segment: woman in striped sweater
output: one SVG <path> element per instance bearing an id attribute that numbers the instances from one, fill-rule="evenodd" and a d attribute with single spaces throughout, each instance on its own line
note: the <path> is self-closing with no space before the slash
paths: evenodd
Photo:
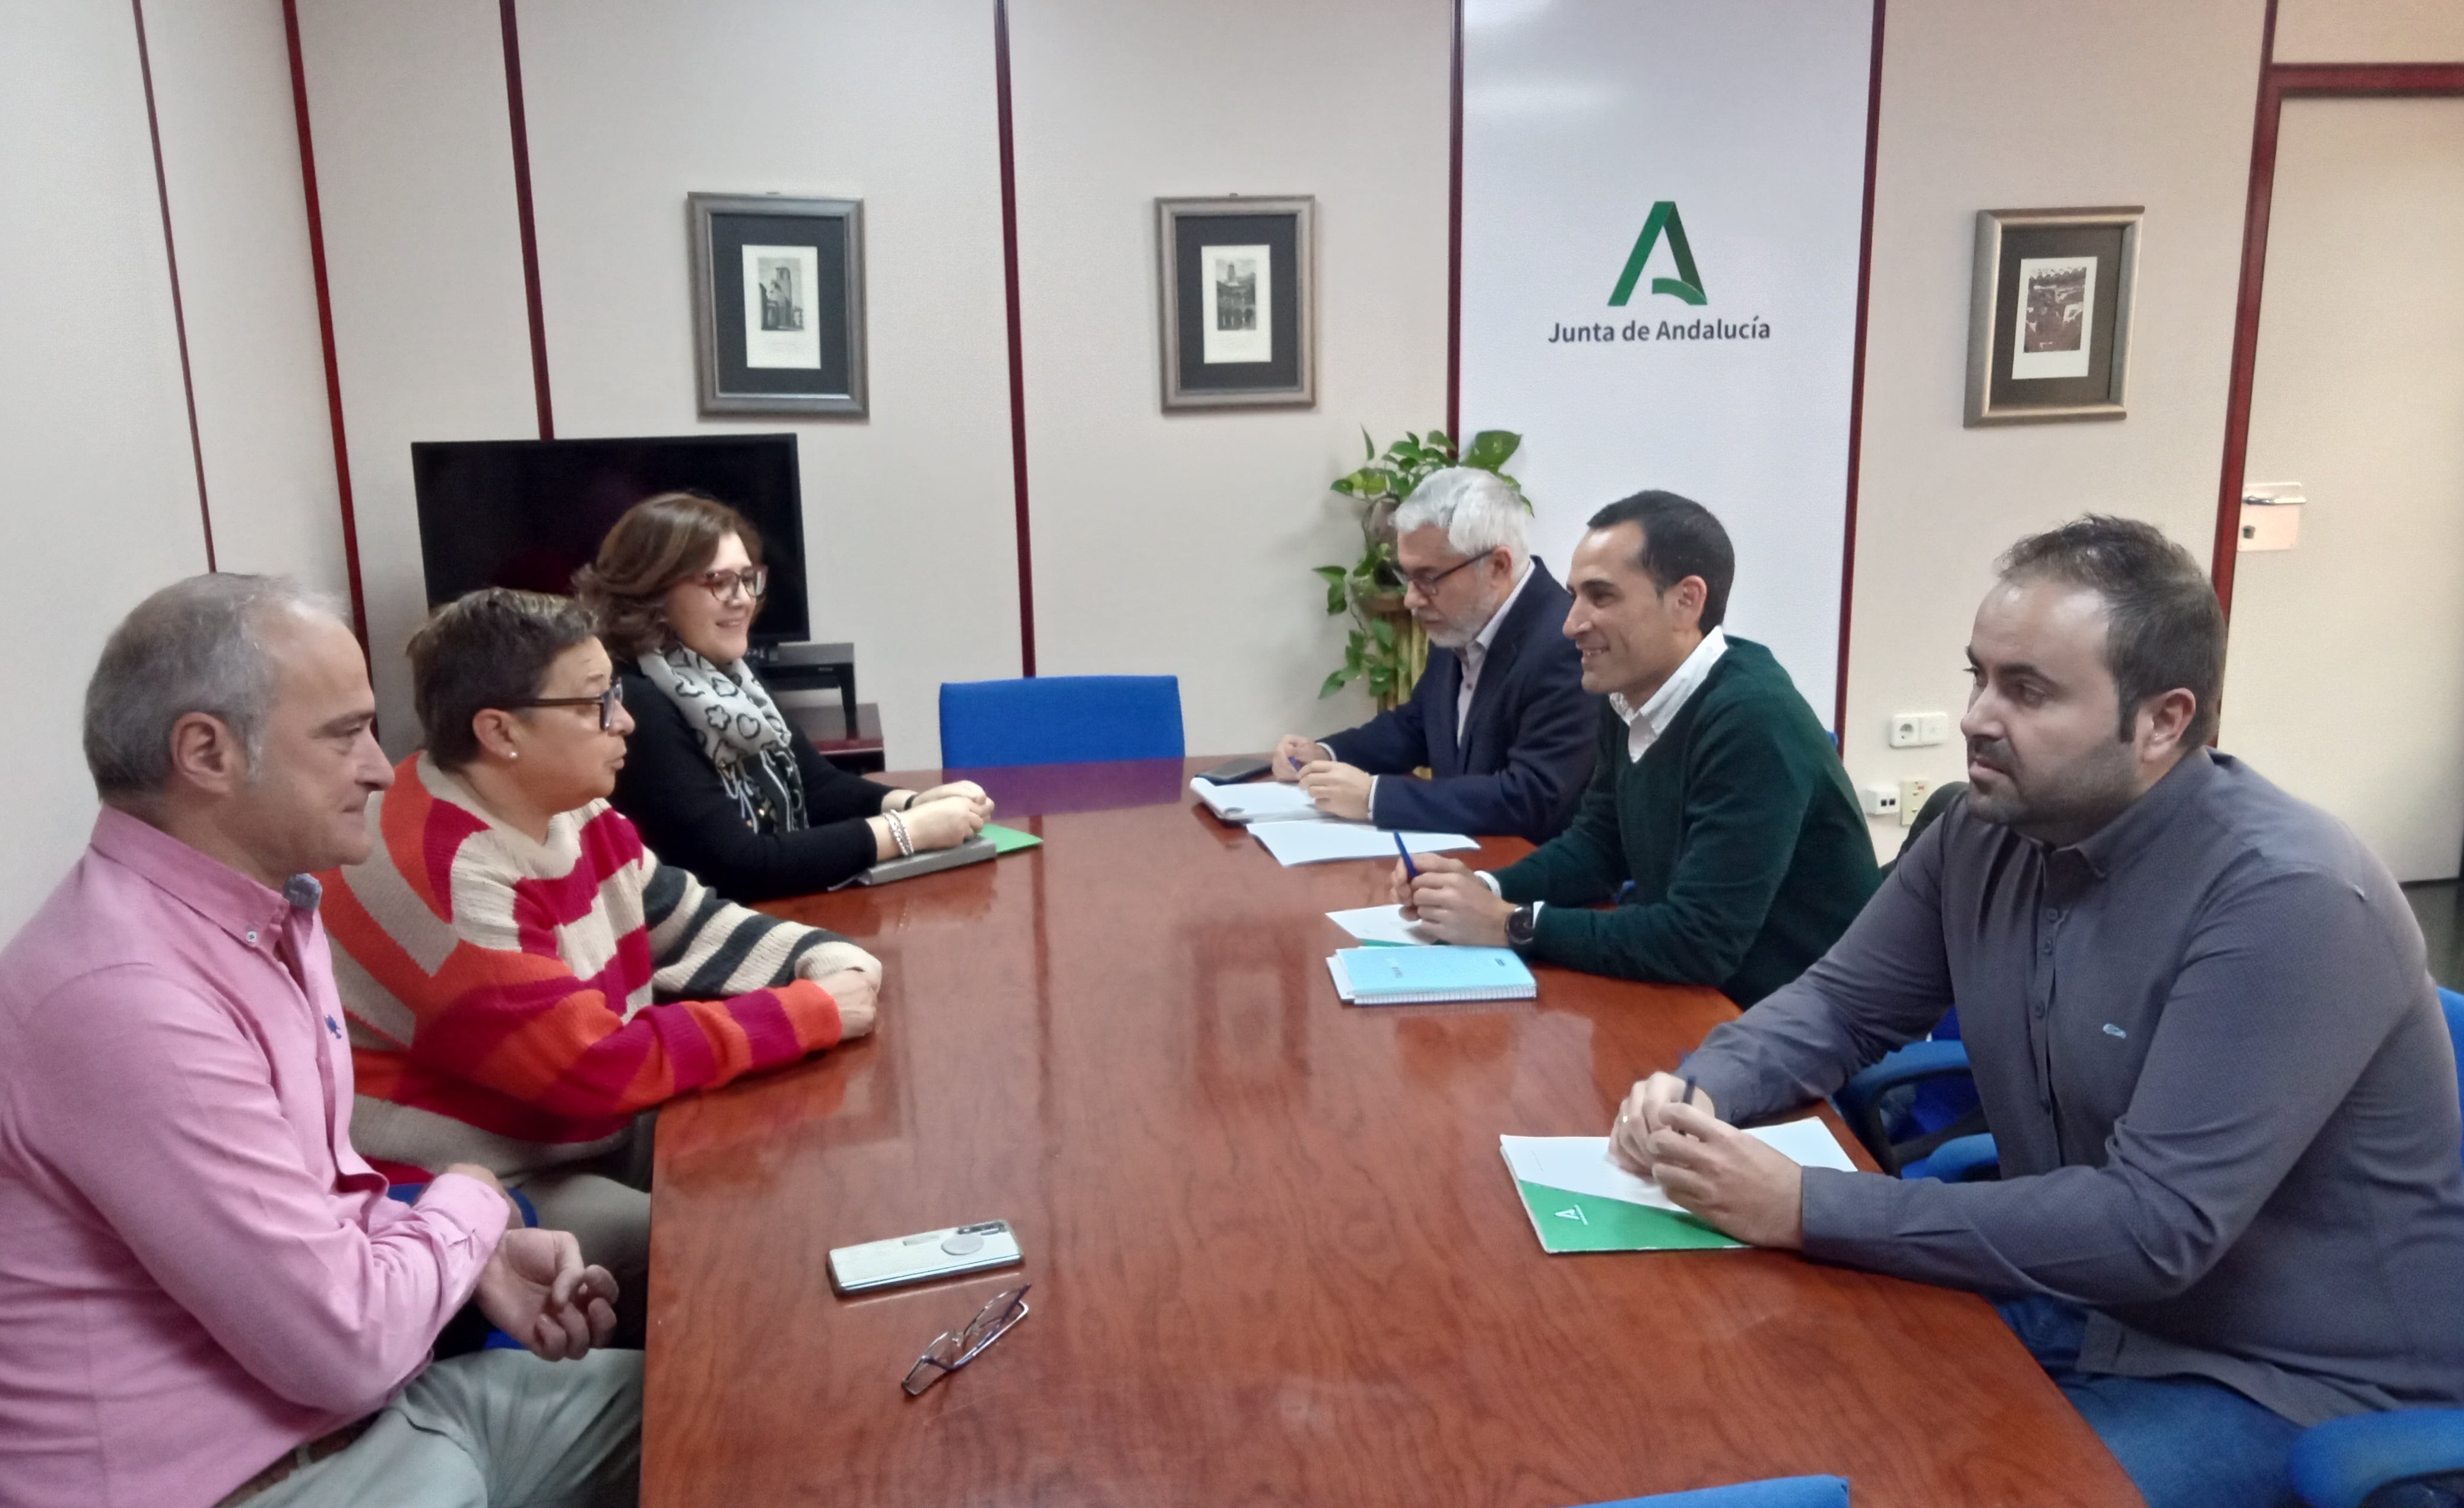
<path id="1" fill-rule="evenodd" d="M 365 863 L 323 875 L 323 909 L 354 1051 L 356 1147 L 389 1177 L 420 1179 L 454 1161 L 486 1165 L 538 1208 L 539 1224 L 574 1232 L 589 1258 L 617 1272 L 625 1295 L 643 1293 L 648 1251 L 647 1135 L 635 1136 L 636 1118 L 675 1095 L 792 1060 L 870 1030 L 880 964 L 836 934 L 770 918 L 718 898 L 685 870 L 662 864 L 607 801 L 631 723 L 588 615 L 567 599 L 489 588 L 438 610 L 409 645 L 425 749 L 397 767 L 393 786 L 366 806 L 376 845 Z"/>

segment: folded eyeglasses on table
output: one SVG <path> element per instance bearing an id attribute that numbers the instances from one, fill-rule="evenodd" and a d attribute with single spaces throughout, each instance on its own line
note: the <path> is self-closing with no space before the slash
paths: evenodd
<path id="1" fill-rule="evenodd" d="M 943 1377 L 966 1365 L 1030 1312 L 1024 1298 L 1032 1284 L 1023 1284 L 995 1295 L 962 1329 L 944 1332 L 928 1346 L 907 1373 L 901 1386 L 909 1396 L 919 1395 Z"/>

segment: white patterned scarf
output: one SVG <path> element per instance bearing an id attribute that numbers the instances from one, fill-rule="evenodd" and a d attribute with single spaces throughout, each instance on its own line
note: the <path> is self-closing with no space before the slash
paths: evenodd
<path id="1" fill-rule="evenodd" d="M 680 644 L 661 653 L 645 653 L 636 660 L 640 670 L 682 710 L 748 826 L 761 833 L 801 830 L 807 825 L 805 797 L 784 717 L 743 660 L 724 668 Z"/>

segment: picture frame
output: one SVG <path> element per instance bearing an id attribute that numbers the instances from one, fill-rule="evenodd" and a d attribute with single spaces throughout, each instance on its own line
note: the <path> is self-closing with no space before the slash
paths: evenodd
<path id="1" fill-rule="evenodd" d="M 700 413 L 707 415 L 868 416 L 861 200 L 691 193 L 688 202 Z"/>
<path id="2" fill-rule="evenodd" d="M 1168 410 L 1314 405 L 1314 199 L 1310 196 L 1231 196 L 1219 198 L 1158 198 L 1155 203 L 1162 407 Z"/>
<path id="3" fill-rule="evenodd" d="M 1976 221 L 1965 426 L 2125 418 L 2127 366 L 2143 207 L 1980 210 Z"/>

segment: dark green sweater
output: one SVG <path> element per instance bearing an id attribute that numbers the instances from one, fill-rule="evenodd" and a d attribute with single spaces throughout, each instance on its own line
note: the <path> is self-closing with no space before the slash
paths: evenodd
<path id="1" fill-rule="evenodd" d="M 1541 959 L 1588 972 L 1641 980 L 1712 985 L 1747 1007 L 1794 978 L 1838 938 L 1880 884 L 1869 832 L 1831 738 L 1767 647 L 1733 637 L 1708 676 L 1639 762 L 1628 757 L 1628 728 L 1602 698 L 1597 756 L 1590 784 L 1568 830 L 1496 876 L 1504 897 L 1516 903 L 1544 902 L 1530 953 Z M 1587 908 L 1615 895 L 1628 879 L 1634 889 L 1612 910 Z"/>

